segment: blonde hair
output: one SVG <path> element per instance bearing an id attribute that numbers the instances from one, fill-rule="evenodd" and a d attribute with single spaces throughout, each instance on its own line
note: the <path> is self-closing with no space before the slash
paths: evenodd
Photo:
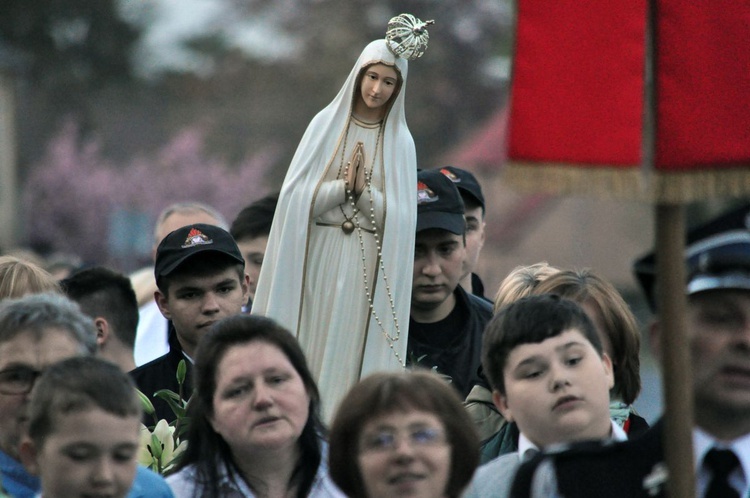
<path id="1" fill-rule="evenodd" d="M 500 309 L 506 305 L 516 301 L 521 298 L 530 295 L 540 282 L 560 271 L 560 270 L 544 261 L 526 266 L 517 266 L 503 279 L 495 296 L 493 313 L 497 313 Z"/>
<path id="2" fill-rule="evenodd" d="M 55 292 L 60 293 L 61 291 L 57 281 L 51 274 L 36 264 L 13 256 L 0 256 L 0 300 L 20 298 L 28 294 L 34 294 L 48 292 Z"/>

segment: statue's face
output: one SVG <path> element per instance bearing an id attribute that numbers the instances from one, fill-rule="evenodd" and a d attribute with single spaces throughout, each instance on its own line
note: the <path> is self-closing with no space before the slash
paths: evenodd
<path id="1" fill-rule="evenodd" d="M 395 68 L 382 64 L 375 64 L 366 68 L 362 76 L 362 80 L 360 84 L 360 94 L 365 105 L 371 110 L 382 108 L 391 98 L 398 85 L 398 75 Z"/>

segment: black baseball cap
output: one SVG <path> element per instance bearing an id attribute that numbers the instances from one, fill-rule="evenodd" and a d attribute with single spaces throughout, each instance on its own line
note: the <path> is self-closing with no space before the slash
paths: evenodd
<path id="1" fill-rule="evenodd" d="M 206 224 L 192 224 L 180 228 L 167 235 L 161 242 L 157 248 L 155 266 L 155 275 L 157 279 L 168 275 L 176 269 L 189 258 L 201 253 L 213 252 L 225 255 L 244 267 L 244 259 L 233 237 L 225 230 L 217 226 Z"/>
<path id="2" fill-rule="evenodd" d="M 419 170 L 417 178 L 417 232 L 427 229 L 434 228 L 443 229 L 458 235 L 464 235 L 466 226 L 464 214 L 464 204 L 458 189 L 452 181 L 438 170 Z"/>
<path id="3" fill-rule="evenodd" d="M 477 205 L 481 206 L 483 214 L 485 210 L 485 201 L 480 184 L 472 173 L 463 169 L 453 166 L 446 166 L 440 169 L 440 172 L 447 176 L 455 184 L 462 196 L 467 196 L 472 199 Z"/>
<path id="4" fill-rule="evenodd" d="M 750 290 L 750 204 L 734 209 L 689 231 L 686 238 L 685 258 L 686 270 L 686 294 L 690 295 L 700 292 L 721 289 L 743 289 Z M 634 265 L 634 272 L 652 310 L 656 309 L 655 289 L 656 281 L 656 258 L 653 252 L 638 259 Z"/>

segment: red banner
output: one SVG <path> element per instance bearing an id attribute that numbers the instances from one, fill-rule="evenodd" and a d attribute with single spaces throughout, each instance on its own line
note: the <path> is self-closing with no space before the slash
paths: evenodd
<path id="1" fill-rule="evenodd" d="M 679 171 L 714 168 L 750 162 L 750 4 L 745 0 L 702 1 L 660 0 L 657 9 L 657 101 L 656 166 L 658 170 Z"/>
<path id="2" fill-rule="evenodd" d="M 642 121 L 643 115 L 646 24 L 646 0 L 609 1 L 595 0 L 557 0 L 552 2 L 538 1 L 518 1 L 515 55 L 512 79 L 509 148 L 510 160 L 556 162 L 636 167 L 641 164 Z"/>

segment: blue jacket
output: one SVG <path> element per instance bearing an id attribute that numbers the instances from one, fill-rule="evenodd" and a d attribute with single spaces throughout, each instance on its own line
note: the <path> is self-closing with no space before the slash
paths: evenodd
<path id="1" fill-rule="evenodd" d="M 6 492 L 15 498 L 34 498 L 41 490 L 41 482 L 39 478 L 28 473 L 21 463 L 0 450 L 0 471 L 2 475 L 2 485 Z M 175 498 L 162 476 L 144 467 L 139 465 L 134 480 L 133 486 L 127 498 Z"/>

